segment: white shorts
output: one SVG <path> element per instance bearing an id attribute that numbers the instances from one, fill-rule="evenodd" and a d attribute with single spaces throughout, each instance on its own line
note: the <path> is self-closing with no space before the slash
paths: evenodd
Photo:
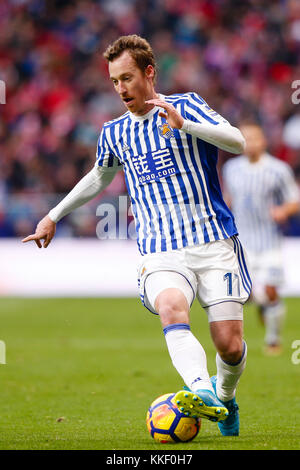
<path id="1" fill-rule="evenodd" d="M 257 253 L 247 251 L 248 256 L 249 268 L 251 276 L 255 285 L 259 285 L 264 286 L 268 285 L 271 286 L 280 287 L 284 281 L 283 266 L 282 255 L 280 249 L 275 249 Z"/>
<path id="2" fill-rule="evenodd" d="M 248 300 L 251 289 L 251 281 L 248 270 L 246 255 L 238 238 L 235 236 L 231 238 L 176 250 L 145 255 L 138 269 L 138 280 L 141 300 L 146 308 L 155 313 L 154 301 L 159 292 L 167 288 L 180 288 L 185 294 L 190 306 L 196 295 L 203 309 L 224 302 L 236 302 L 243 305 Z M 161 284 L 156 293 L 147 293 L 146 281 L 149 275 L 162 271 Z M 182 276 L 178 278 L 179 285 L 171 278 L 165 275 L 165 272 L 175 272 Z"/>

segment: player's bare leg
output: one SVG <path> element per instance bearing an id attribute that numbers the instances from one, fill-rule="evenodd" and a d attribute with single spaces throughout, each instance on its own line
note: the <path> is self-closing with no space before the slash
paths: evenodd
<path id="1" fill-rule="evenodd" d="M 239 361 L 243 352 L 243 322 L 240 320 L 225 320 L 223 321 L 215 321 L 210 323 L 210 330 L 212 338 L 219 355 L 223 361 L 230 363 L 235 363 Z"/>
<path id="2" fill-rule="evenodd" d="M 236 389 L 240 378 L 246 364 L 247 349 L 246 344 L 243 340 L 243 324 L 241 320 L 226 320 L 224 321 L 216 321 L 210 323 L 210 327 L 211 335 L 217 350 L 216 360 L 217 368 L 217 375 L 211 379 L 217 396 L 228 410 L 229 415 L 225 422 L 219 423 L 219 429 L 223 435 L 239 435 L 239 417 L 238 406 L 235 399 Z"/>
<path id="3" fill-rule="evenodd" d="M 285 308 L 281 299 L 280 298 L 276 287 L 274 286 L 266 285 L 265 290 L 266 296 L 268 300 L 266 304 L 263 309 L 263 315 L 265 330 L 265 353 L 268 355 L 277 355 L 282 352 L 281 339 L 281 334 L 284 316 L 285 312 Z"/>
<path id="4" fill-rule="evenodd" d="M 260 288 L 256 288 L 254 292 L 254 300 L 258 305 L 259 316 L 265 328 L 264 351 L 267 355 L 277 355 L 282 352 L 281 339 L 281 334 L 285 312 L 285 307 L 278 293 L 276 286 L 268 285 Z"/>

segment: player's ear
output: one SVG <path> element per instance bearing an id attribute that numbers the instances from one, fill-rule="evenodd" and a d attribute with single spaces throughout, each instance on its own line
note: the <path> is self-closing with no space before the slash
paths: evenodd
<path id="1" fill-rule="evenodd" d="M 155 71 L 153 66 L 149 64 L 146 68 L 145 70 L 145 74 L 147 78 L 154 80 L 155 75 Z"/>

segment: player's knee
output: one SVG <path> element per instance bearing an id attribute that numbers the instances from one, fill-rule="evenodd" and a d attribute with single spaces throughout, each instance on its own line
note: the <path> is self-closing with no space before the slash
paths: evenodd
<path id="1" fill-rule="evenodd" d="M 189 321 L 188 313 L 189 307 L 187 300 L 183 293 L 178 289 L 166 289 L 160 293 L 157 297 L 155 302 L 155 306 L 156 310 L 160 317 L 161 321 L 164 326 L 175 323 L 185 323 Z"/>
<path id="2" fill-rule="evenodd" d="M 252 300 L 256 303 L 261 306 L 266 306 L 270 304 L 271 303 L 276 302 L 279 300 L 279 296 L 276 287 L 271 285 L 261 285 L 255 287 L 252 292 Z"/>
<path id="3" fill-rule="evenodd" d="M 278 293 L 276 287 L 267 285 L 266 287 L 265 285 L 265 292 L 269 302 L 276 302 L 278 299 Z"/>
<path id="4" fill-rule="evenodd" d="M 221 357 L 224 361 L 232 364 L 237 363 L 240 359 L 243 353 L 243 342 L 241 338 L 237 337 L 235 338 L 230 338 L 226 341 L 225 341 L 220 345 L 219 346 L 218 351 Z"/>

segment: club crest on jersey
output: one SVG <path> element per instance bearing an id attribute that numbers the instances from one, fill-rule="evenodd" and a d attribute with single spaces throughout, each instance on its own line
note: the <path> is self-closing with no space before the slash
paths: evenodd
<path id="1" fill-rule="evenodd" d="M 166 138 L 164 139 L 169 139 L 175 136 L 174 135 L 172 128 L 166 123 L 162 123 L 164 124 L 158 126 L 158 128 L 160 136 Z"/>

